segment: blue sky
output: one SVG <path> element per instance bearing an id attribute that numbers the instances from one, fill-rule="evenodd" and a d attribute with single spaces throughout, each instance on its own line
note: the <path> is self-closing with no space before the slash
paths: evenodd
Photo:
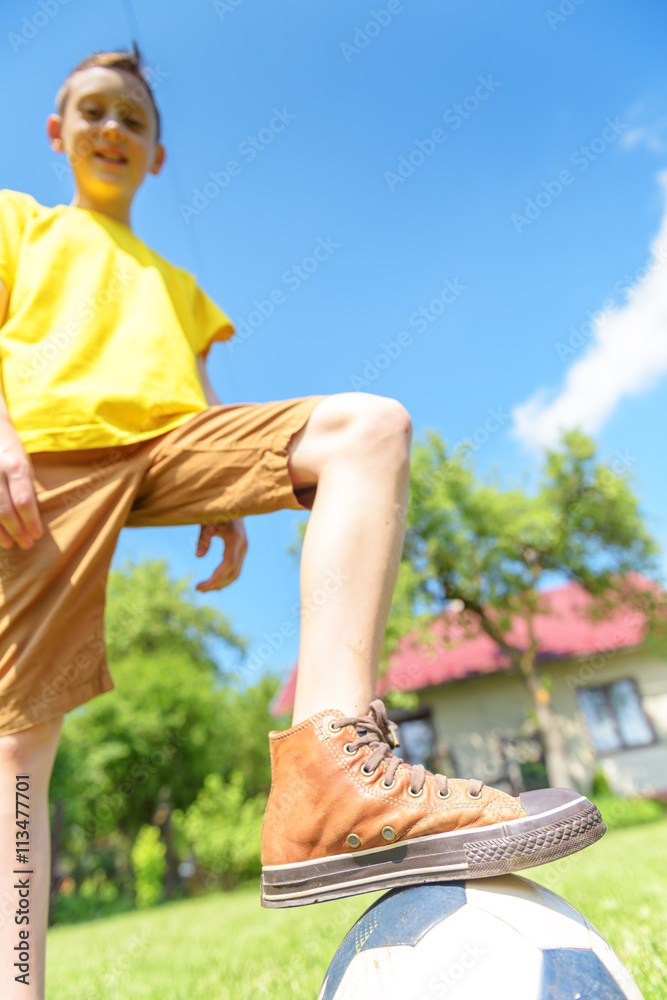
<path id="1" fill-rule="evenodd" d="M 667 92 L 665 8 L 648 0 L 564 0 L 517 5 L 503 0 L 306 1 L 192 0 L 187 4 L 149 0 L 27 0 L 8 0 L 0 9 L 0 74 L 4 116 L 0 187 L 27 191 L 44 204 L 70 203 L 74 189 L 64 160 L 49 149 L 44 125 L 62 77 L 88 52 L 140 42 L 163 118 L 167 160 L 160 177 L 148 177 L 133 206 L 133 230 L 153 248 L 189 271 L 239 326 L 276 287 L 285 299 L 248 337 L 213 347 L 208 368 L 222 402 L 252 402 L 359 389 L 399 399 L 412 414 L 415 437 L 434 427 L 451 443 L 477 434 L 476 464 L 482 472 L 498 464 L 506 481 L 535 470 L 540 445 L 552 439 L 559 422 L 582 423 L 598 441 L 601 457 L 630 469 L 650 528 L 664 548 L 667 542 L 664 428 L 667 424 L 667 222 Z M 285 551 L 305 513 L 282 511 L 245 520 L 250 548 L 239 580 L 205 600 L 221 609 L 250 641 L 255 663 L 286 672 L 298 653 L 298 565 Z M 222 556 L 218 547 L 202 561 L 194 558 L 195 528 L 125 530 L 114 561 L 166 556 L 174 573 L 204 580 Z M 333 249 L 303 282 L 291 277 L 321 239 Z M 287 622 L 292 636 L 264 657 L 257 650 Z M 395 358 L 374 363 L 393 340 Z M 449 286 L 448 303 L 429 306 Z M 495 431 L 482 430 L 493 410 Z"/>

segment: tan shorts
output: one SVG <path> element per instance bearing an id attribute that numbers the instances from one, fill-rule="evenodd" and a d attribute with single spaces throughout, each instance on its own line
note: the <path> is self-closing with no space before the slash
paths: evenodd
<path id="1" fill-rule="evenodd" d="M 169 432 L 140 443 L 115 447 L 31 454 L 35 487 L 44 533 L 31 550 L 0 549 L 0 736 L 20 731 L 68 711 L 113 688 L 104 642 L 104 609 L 107 574 L 121 528 L 125 527 L 203 524 L 285 509 L 312 509 L 316 486 L 294 489 L 287 466 L 289 442 L 325 396 L 317 395 L 272 402 L 213 406 Z"/>

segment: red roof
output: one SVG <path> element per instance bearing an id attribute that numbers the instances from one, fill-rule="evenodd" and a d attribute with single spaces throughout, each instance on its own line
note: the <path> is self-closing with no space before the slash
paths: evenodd
<path id="1" fill-rule="evenodd" d="M 431 634 L 442 639 L 445 621 L 448 621 L 448 641 L 436 644 L 433 655 L 423 645 L 413 644 L 410 634 L 402 638 L 390 661 L 388 672 L 378 683 L 378 693 L 381 697 L 389 689 L 412 691 L 479 675 L 495 673 L 510 668 L 509 658 L 485 633 L 466 639 L 455 613 L 447 612 L 431 625 Z M 538 662 L 588 656 L 638 645 L 645 635 L 645 619 L 639 612 L 632 610 L 622 611 L 603 621 L 591 621 L 585 614 L 591 603 L 591 596 L 579 585 L 571 584 L 539 593 L 548 611 L 535 617 L 534 626 L 539 645 Z M 296 666 L 285 685 L 277 694 L 271 707 L 272 715 L 277 716 L 289 713 L 293 707 L 297 672 Z M 528 646 L 525 623 L 522 619 L 515 619 L 508 637 L 510 644 L 520 648 Z"/>

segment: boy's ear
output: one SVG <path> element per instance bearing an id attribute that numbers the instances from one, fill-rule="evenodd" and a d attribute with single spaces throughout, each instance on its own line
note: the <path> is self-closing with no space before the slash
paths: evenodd
<path id="1" fill-rule="evenodd" d="M 50 114 L 46 124 L 47 132 L 52 149 L 59 152 L 64 151 L 64 145 L 61 135 L 62 117 L 56 114 Z"/>
<path id="2" fill-rule="evenodd" d="M 158 143 L 156 147 L 153 163 L 149 170 L 152 174 L 157 175 L 159 172 L 166 158 L 166 151 L 162 143 Z"/>

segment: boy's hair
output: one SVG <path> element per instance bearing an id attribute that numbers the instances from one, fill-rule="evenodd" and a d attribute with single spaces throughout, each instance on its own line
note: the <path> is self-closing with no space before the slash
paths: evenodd
<path id="1" fill-rule="evenodd" d="M 71 70 L 58 91 L 55 102 L 58 114 L 62 117 L 64 113 L 67 99 L 69 95 L 71 77 L 77 72 L 95 66 L 99 66 L 124 70 L 134 75 L 148 94 L 156 117 L 156 142 L 160 140 L 161 125 L 159 112 L 147 77 L 144 73 L 142 67 L 142 56 L 135 40 L 133 43 L 133 50 L 99 51 L 87 56 Z"/>

